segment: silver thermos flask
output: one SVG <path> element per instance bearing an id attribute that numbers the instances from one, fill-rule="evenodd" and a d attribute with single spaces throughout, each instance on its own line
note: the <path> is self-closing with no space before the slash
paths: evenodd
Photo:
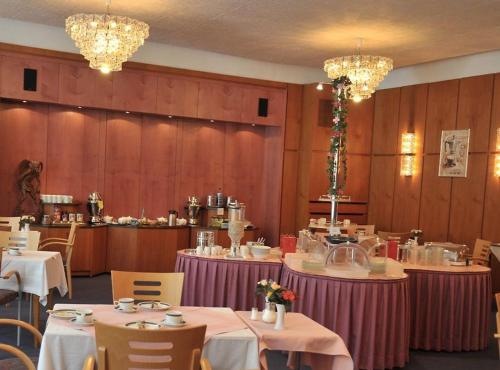
<path id="1" fill-rule="evenodd" d="M 176 226 L 177 215 L 177 211 L 173 210 L 171 210 L 169 211 L 168 220 L 168 225 L 171 226 Z"/>

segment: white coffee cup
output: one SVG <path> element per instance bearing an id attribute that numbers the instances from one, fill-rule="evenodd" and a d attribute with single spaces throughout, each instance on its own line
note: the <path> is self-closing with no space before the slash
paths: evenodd
<path id="1" fill-rule="evenodd" d="M 204 250 L 202 246 L 198 246 L 196 249 L 196 255 L 200 256 L 201 255 L 203 254 Z"/>
<path id="2" fill-rule="evenodd" d="M 8 254 L 11 255 L 20 255 L 21 253 L 19 248 L 12 248 L 12 247 L 8 249 Z"/>
<path id="3" fill-rule="evenodd" d="M 181 312 L 179 311 L 168 311 L 165 316 L 165 323 L 171 325 L 177 325 L 182 323 L 183 321 L 183 317 Z"/>
<path id="4" fill-rule="evenodd" d="M 76 317 L 76 322 L 84 324 L 85 323 L 91 323 L 93 320 L 93 311 L 90 309 L 83 309 L 75 311 Z"/>
<path id="5" fill-rule="evenodd" d="M 241 245 L 240 247 L 240 251 L 242 256 L 245 257 L 249 256 L 250 253 L 249 248 L 247 245 Z"/>
<path id="6" fill-rule="evenodd" d="M 203 254 L 206 256 L 210 256 L 211 254 L 211 250 L 212 248 L 208 246 L 206 247 L 204 247 Z"/>
<path id="7" fill-rule="evenodd" d="M 117 301 L 114 301 L 114 305 L 118 307 L 120 309 L 124 311 L 129 311 L 133 309 L 134 303 L 134 299 L 132 298 L 121 298 Z"/>

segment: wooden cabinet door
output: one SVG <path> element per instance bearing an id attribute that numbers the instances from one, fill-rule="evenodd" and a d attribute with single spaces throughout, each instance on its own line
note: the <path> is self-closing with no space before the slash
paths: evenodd
<path id="1" fill-rule="evenodd" d="M 29 100 L 43 102 L 52 102 L 57 103 L 59 94 L 59 64 L 32 57 L 15 57 L 6 55 L 2 58 L 0 79 L 1 83 L 0 95 L 5 98 Z M 36 70 L 36 91 L 25 90 L 25 70 Z"/>
<path id="2" fill-rule="evenodd" d="M 157 101 L 156 112 L 160 114 L 195 118 L 197 114 L 198 104 L 199 82 L 193 79 L 173 76 L 169 75 L 158 75 Z"/>
<path id="3" fill-rule="evenodd" d="M 59 103 L 77 106 L 103 108 L 110 108 L 112 103 L 113 86 L 112 83 L 112 74 L 104 74 L 99 71 L 93 70 L 86 65 L 79 63 L 66 63 L 60 65 L 59 86 Z"/>
<path id="4" fill-rule="evenodd" d="M 91 256 L 93 245 L 93 230 L 89 228 L 77 228 L 75 239 L 75 243 L 73 247 L 72 257 L 71 261 L 71 265 L 72 273 L 77 274 L 84 272 L 86 274 L 90 272 L 91 268 Z M 66 229 L 67 231 L 70 229 Z"/>
<path id="5" fill-rule="evenodd" d="M 199 90 L 198 112 L 197 117 L 204 119 L 211 119 L 220 121 L 241 122 L 241 113 L 243 90 L 242 86 L 235 83 L 201 80 Z"/>
<path id="6" fill-rule="evenodd" d="M 242 122 L 256 124 L 279 126 L 284 125 L 286 113 L 286 90 L 277 88 L 267 88 L 255 86 L 245 86 L 243 90 Z"/>
<path id="7" fill-rule="evenodd" d="M 136 71 L 125 70 L 113 75 L 113 87 L 112 108 L 117 110 L 150 113 L 156 113 L 157 80 L 157 75 L 153 73 Z"/>

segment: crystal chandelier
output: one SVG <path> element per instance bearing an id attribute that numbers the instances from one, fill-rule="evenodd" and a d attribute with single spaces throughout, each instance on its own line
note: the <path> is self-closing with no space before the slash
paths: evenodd
<path id="1" fill-rule="evenodd" d="M 89 61 L 90 68 L 100 70 L 104 73 L 108 73 L 112 71 L 121 71 L 123 63 L 136 52 L 138 48 L 144 44 L 144 40 L 149 36 L 149 27 L 146 23 L 127 17 L 110 15 L 109 10 L 110 0 L 107 0 L 107 14 L 76 14 L 66 19 L 66 31 L 73 40 L 83 56 Z"/>
<path id="2" fill-rule="evenodd" d="M 330 79 L 335 79 L 344 76 L 348 77 L 351 83 L 349 90 L 351 99 L 358 102 L 364 99 L 368 99 L 382 80 L 393 68 L 393 63 L 392 59 L 380 56 L 362 55 L 359 52 L 355 55 L 338 57 L 326 60 L 324 63 L 324 69 Z"/>

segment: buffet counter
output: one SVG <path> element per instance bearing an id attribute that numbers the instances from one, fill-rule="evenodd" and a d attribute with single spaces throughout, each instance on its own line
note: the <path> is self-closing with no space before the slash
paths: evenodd
<path id="1" fill-rule="evenodd" d="M 385 277 L 381 278 L 380 275 L 371 275 L 367 278 L 346 278 L 329 276 L 325 274 L 305 271 L 297 267 L 292 268 L 284 262 L 280 283 L 295 292 L 299 298 L 292 306 L 292 311 L 302 313 L 338 334 L 342 337 L 355 363 L 355 368 L 366 369 L 382 369 L 398 367 L 404 367 L 409 360 L 409 291 L 408 278 L 406 274 L 397 278 Z"/>
<path id="2" fill-rule="evenodd" d="M 177 250 L 185 248 L 190 244 L 190 228 L 186 226 L 136 225 L 99 224 L 98 225 L 80 224 L 77 229 L 71 264 L 73 275 L 86 275 L 91 276 L 113 270 L 151 272 L 174 272 L 175 262 Z M 41 231 L 41 240 L 54 237 L 61 238 L 67 238 L 71 224 L 52 224 L 50 225 L 32 225 L 31 230 Z"/>
<path id="3" fill-rule="evenodd" d="M 487 349 L 489 332 L 488 328 L 491 303 L 491 277 L 490 268 L 478 265 L 466 266 L 420 266 L 409 264 L 403 264 L 406 272 L 409 276 L 410 298 L 410 347 L 414 349 L 441 351 L 473 351 Z"/>

